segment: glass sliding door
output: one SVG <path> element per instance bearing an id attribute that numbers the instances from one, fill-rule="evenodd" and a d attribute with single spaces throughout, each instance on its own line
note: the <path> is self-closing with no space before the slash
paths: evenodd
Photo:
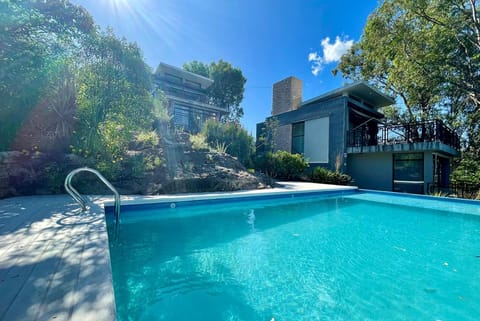
<path id="1" fill-rule="evenodd" d="M 402 153 L 402 154 L 393 154 L 393 191 L 400 192 L 423 194 L 424 192 L 424 157 L 423 153 Z"/>

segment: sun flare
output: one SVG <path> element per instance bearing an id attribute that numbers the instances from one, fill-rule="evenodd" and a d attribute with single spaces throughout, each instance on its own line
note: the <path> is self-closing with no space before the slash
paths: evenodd
<path id="1" fill-rule="evenodd" d="M 115 12 L 119 14 L 121 14 L 127 12 L 131 9 L 131 6 L 134 1 L 128 0 L 102 0 L 107 3 L 109 8 Z"/>
<path id="2" fill-rule="evenodd" d="M 194 42 L 203 47 L 207 46 L 207 40 L 205 34 L 199 32 L 200 28 L 191 22 L 191 19 L 185 20 L 184 14 L 185 10 L 194 11 L 204 8 L 204 5 L 199 2 L 193 1 L 163 0 L 97 0 L 103 15 L 105 15 L 106 26 L 117 25 L 115 32 L 122 35 L 140 34 L 145 41 L 155 47 L 154 50 L 158 52 L 165 50 L 173 51 L 178 50 L 178 44 L 183 41 Z M 211 48 L 210 44 L 207 48 Z"/>

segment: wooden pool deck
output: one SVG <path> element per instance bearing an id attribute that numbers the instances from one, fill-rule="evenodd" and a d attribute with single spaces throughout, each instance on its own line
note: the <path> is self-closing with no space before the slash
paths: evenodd
<path id="1" fill-rule="evenodd" d="M 33 321 L 40 320 L 108 321 L 116 319 L 115 305 L 107 233 L 102 205 L 108 198 L 93 197 L 95 203 L 88 212 L 81 212 L 79 207 L 67 194 L 56 196 L 42 196 L 18 197 L 0 200 L 0 321 L 23 320 Z M 163 201 L 195 200 L 209 198 L 242 197 L 282 193 L 303 193 L 308 192 L 349 190 L 357 188 L 350 187 L 303 183 L 285 183 L 282 187 L 265 190 L 202 194 L 188 194 L 173 196 L 122 196 L 122 203 L 141 203 Z"/>
<path id="2" fill-rule="evenodd" d="M 93 206 L 90 211 L 83 213 L 68 195 L 52 196 L 18 197 L 0 200 L 0 321 L 19 320 L 115 320 L 116 316 L 107 236 L 103 210 L 100 206 Z"/>

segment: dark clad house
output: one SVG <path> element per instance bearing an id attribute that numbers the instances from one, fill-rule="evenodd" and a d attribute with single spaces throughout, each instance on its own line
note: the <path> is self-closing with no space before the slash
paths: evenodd
<path id="1" fill-rule="evenodd" d="M 268 119 L 275 119 L 278 126 L 272 139 L 276 150 L 283 150 L 293 153 L 302 153 L 312 167 L 320 166 L 333 170 L 339 170 L 351 175 L 360 188 L 380 190 L 419 193 L 427 193 L 430 186 L 448 186 L 452 158 L 459 155 L 459 137 L 439 120 L 403 125 L 383 125 L 381 109 L 394 103 L 393 99 L 364 82 L 356 82 L 311 99 L 302 102 L 302 81 L 294 77 L 289 77 L 273 85 L 272 114 Z M 265 128 L 265 122 L 257 125 L 257 143 Z M 260 153 L 265 152 L 260 144 L 256 147 Z"/>
<path id="2" fill-rule="evenodd" d="M 189 132 L 196 132 L 200 130 L 204 122 L 208 119 L 213 118 L 218 120 L 222 116 L 228 114 L 228 110 L 210 103 L 207 92 L 208 88 L 213 84 L 213 80 L 164 63 L 160 63 L 154 75 L 154 80 L 157 87 L 165 93 L 168 103 L 168 109 L 169 113 L 172 117 L 174 127 L 180 127 Z"/>

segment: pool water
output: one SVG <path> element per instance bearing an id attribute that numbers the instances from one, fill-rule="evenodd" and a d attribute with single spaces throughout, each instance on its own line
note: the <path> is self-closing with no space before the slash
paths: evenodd
<path id="1" fill-rule="evenodd" d="M 109 225 L 110 249 L 118 320 L 196 320 L 200 321 L 241 320 L 440 320 L 445 321 L 478 320 L 480 315 L 480 205 L 437 201 L 422 207 L 422 199 L 370 193 L 356 193 L 339 197 L 313 198 L 232 203 L 186 207 L 129 210 L 122 213 L 122 222 L 115 236 L 113 226 Z"/>

